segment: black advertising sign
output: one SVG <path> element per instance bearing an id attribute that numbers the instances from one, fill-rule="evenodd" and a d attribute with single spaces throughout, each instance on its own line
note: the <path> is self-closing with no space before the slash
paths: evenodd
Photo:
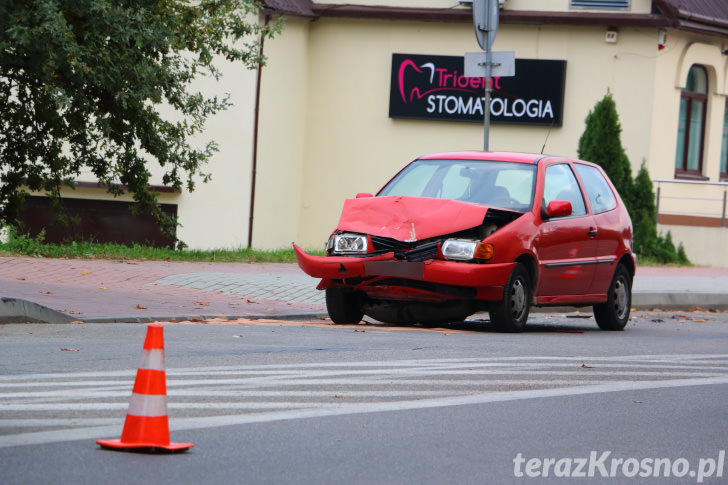
<path id="1" fill-rule="evenodd" d="M 464 76 L 464 57 L 393 54 L 392 63 L 389 114 L 390 118 L 484 122 L 485 78 L 469 78 Z M 491 123 L 501 123 L 562 126 L 566 61 L 552 60 L 516 59 L 516 75 L 512 77 L 492 77 Z"/>

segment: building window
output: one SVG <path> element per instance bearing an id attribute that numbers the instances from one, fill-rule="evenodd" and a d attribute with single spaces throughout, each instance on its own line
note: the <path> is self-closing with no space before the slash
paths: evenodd
<path id="1" fill-rule="evenodd" d="M 570 7 L 573 8 L 598 9 L 613 9 L 628 10 L 631 5 L 631 0 L 570 0 Z"/>
<path id="2" fill-rule="evenodd" d="M 702 163 L 708 83 L 707 72 L 704 67 L 693 65 L 689 71 L 686 86 L 681 92 L 675 163 L 675 176 L 702 176 Z"/>
<path id="3" fill-rule="evenodd" d="M 722 143 L 720 163 L 720 180 L 728 180 L 728 97 L 726 100 L 724 116 L 722 135 Z"/>

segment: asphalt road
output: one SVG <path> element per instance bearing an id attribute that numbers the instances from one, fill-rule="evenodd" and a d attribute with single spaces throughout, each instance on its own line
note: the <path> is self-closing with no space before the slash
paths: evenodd
<path id="1" fill-rule="evenodd" d="M 527 479 L 540 483 L 555 483 L 593 476 L 589 483 L 681 482 L 728 483 L 728 313 L 635 313 L 625 332 L 601 332 L 588 314 L 533 314 L 526 333 L 512 335 L 493 332 L 483 322 L 468 322 L 443 328 L 396 327 L 381 325 L 334 326 L 326 322 L 237 321 L 232 323 L 168 324 L 164 326 L 169 418 L 172 440 L 195 443 L 189 452 L 170 455 L 149 455 L 102 450 L 94 443 L 97 438 L 118 438 L 123 425 L 146 331 L 143 324 L 0 324 L 0 483 L 326 483 L 517 483 Z"/>

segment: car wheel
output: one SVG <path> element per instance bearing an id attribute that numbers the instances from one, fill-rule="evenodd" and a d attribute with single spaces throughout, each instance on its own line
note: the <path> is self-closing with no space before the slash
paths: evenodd
<path id="1" fill-rule="evenodd" d="M 593 306 L 595 319 L 601 330 L 623 330 L 629 318 L 631 303 L 631 277 L 625 265 L 618 265 L 609 288 L 607 302 Z"/>
<path id="2" fill-rule="evenodd" d="M 499 330 L 509 332 L 518 332 L 522 331 L 526 324 L 530 309 L 532 291 L 528 272 L 523 264 L 518 263 L 513 270 L 504 288 L 502 300 L 491 304 L 489 309 L 489 313 L 491 321 Z"/>
<path id="3" fill-rule="evenodd" d="M 353 292 L 344 288 L 335 287 L 325 289 L 326 305 L 328 313 L 332 321 L 336 324 L 352 324 L 359 323 L 364 315 L 362 311 L 357 295 Z"/>

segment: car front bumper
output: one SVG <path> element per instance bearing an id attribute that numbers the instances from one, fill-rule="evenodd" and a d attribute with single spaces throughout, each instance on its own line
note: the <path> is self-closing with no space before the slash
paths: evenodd
<path id="1" fill-rule="evenodd" d="M 429 260 L 422 262 L 401 261 L 394 258 L 394 252 L 370 257 L 344 256 L 327 256 L 323 257 L 310 255 L 294 244 L 294 249 L 299 266 L 306 274 L 324 280 L 318 288 L 324 288 L 332 285 L 325 280 L 345 280 L 368 278 L 374 281 L 394 278 L 408 280 L 421 281 L 429 283 L 475 289 L 474 299 L 483 300 L 499 300 L 502 296 L 503 287 L 507 281 L 516 263 L 475 264 L 463 262 L 443 260 Z"/>

